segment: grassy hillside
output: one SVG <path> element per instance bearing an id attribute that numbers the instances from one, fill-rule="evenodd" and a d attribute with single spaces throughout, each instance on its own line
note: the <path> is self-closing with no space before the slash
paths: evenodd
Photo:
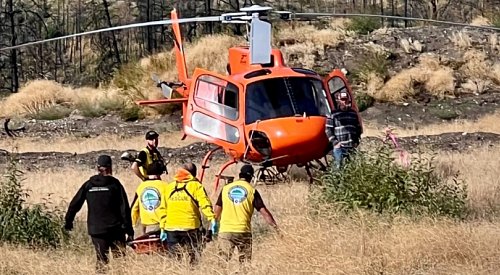
<path id="1" fill-rule="evenodd" d="M 365 19 L 345 19 L 313 24 L 276 24 L 273 43 L 283 51 L 287 63 L 291 66 L 299 66 L 314 69 L 323 75 L 336 68 L 346 68 L 355 91 L 359 98 L 363 95 L 373 98 L 377 101 L 398 103 L 423 95 L 438 99 L 500 91 L 500 42 L 496 33 L 455 28 L 419 27 L 408 29 L 376 29 L 378 23 Z M 20 116 L 43 119 L 54 119 L 67 116 L 76 108 L 76 114 L 93 117 L 116 111 L 125 119 L 133 120 L 172 112 L 179 108 L 171 105 L 139 108 L 133 102 L 143 99 L 157 99 L 163 96 L 150 77 L 155 74 L 168 81 L 177 81 L 174 52 L 163 52 L 122 66 L 115 74 L 111 82 L 99 88 L 71 87 L 45 80 L 37 80 L 27 83 L 19 92 L 0 101 L 0 116 Z M 240 38 L 221 34 L 203 37 L 186 45 L 185 50 L 190 74 L 196 66 L 226 74 L 227 51 L 229 47 L 246 43 Z M 479 19 L 477 24 L 489 24 Z M 370 34 L 362 34 L 368 29 Z"/>

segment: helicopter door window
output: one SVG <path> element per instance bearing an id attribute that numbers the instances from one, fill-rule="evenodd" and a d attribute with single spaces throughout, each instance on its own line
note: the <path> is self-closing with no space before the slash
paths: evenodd
<path id="1" fill-rule="evenodd" d="M 333 99 L 335 109 L 339 108 L 338 107 L 338 103 L 335 99 L 341 94 L 339 93 L 346 93 L 350 100 L 350 94 L 349 94 L 347 89 L 346 84 L 340 77 L 333 77 L 332 79 L 328 81 L 328 84 L 332 99 Z"/>
<path id="2" fill-rule="evenodd" d="M 195 102 L 198 106 L 216 114 L 235 121 L 238 117 L 238 88 L 233 84 L 213 76 L 204 75 L 199 78 L 196 85 Z"/>
<path id="3" fill-rule="evenodd" d="M 239 132 L 237 128 L 229 124 L 223 122 L 205 114 L 201 112 L 194 112 L 192 116 L 192 126 L 194 130 L 200 133 L 226 141 L 234 144 L 239 142 Z"/>

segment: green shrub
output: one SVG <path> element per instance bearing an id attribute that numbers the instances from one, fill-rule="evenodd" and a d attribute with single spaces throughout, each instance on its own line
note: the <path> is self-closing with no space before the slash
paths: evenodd
<path id="1" fill-rule="evenodd" d="M 380 19 L 367 17 L 356 17 L 352 18 L 351 22 L 348 27 L 348 30 L 353 31 L 360 34 L 367 34 L 372 32 L 377 29 L 381 28 L 382 26 Z"/>
<path id="2" fill-rule="evenodd" d="M 44 203 L 32 205 L 27 204 L 25 199 L 29 196 L 28 191 L 22 188 L 23 174 L 17 167 L 17 163 L 15 159 L 11 157 L 0 186 L 0 242 L 27 245 L 31 247 L 43 248 L 48 247 L 56 247 L 62 244 L 67 239 L 68 235 L 63 228 L 64 222 L 64 217 L 62 212 L 56 208 L 51 208 L 48 201 Z"/>
<path id="3" fill-rule="evenodd" d="M 394 151 L 388 146 L 381 146 L 369 151 L 358 151 L 345 165 L 340 171 L 335 169 L 328 173 L 323 175 L 320 196 L 321 202 L 334 203 L 348 209 L 362 208 L 372 210 L 379 213 L 404 213 L 418 215 L 442 215 L 454 217 L 461 217 L 465 216 L 467 194 L 466 185 L 455 176 L 451 179 L 447 179 L 437 172 L 434 163 L 434 156 L 425 159 L 421 154 L 413 157 L 411 164 L 407 169 L 395 162 Z"/>
<path id="4" fill-rule="evenodd" d="M 360 112 L 362 112 L 372 106 L 373 106 L 374 102 L 375 102 L 374 98 L 367 94 L 360 92 L 362 93 L 357 93 L 355 96 L 355 100 L 357 105 Z"/>

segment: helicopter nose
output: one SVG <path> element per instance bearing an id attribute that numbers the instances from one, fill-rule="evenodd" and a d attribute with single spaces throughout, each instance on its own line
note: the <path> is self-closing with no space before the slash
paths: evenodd
<path id="1" fill-rule="evenodd" d="M 254 147 L 264 158 L 273 159 L 273 165 L 296 163 L 304 163 L 316 159 L 322 158 L 328 146 L 328 140 L 325 133 L 325 117 L 288 117 L 268 120 L 257 122 L 249 126 L 251 139 Z"/>

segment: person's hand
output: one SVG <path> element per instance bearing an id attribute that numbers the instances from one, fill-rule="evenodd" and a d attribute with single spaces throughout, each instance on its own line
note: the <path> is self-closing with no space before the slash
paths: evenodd
<path id="1" fill-rule="evenodd" d="M 277 225 L 273 226 L 273 227 L 275 231 L 275 232 L 279 238 L 283 238 L 283 233 Z"/>
<path id="2" fill-rule="evenodd" d="M 342 145 L 339 141 L 335 146 L 334 144 L 334 148 L 341 148 Z"/>
<path id="3" fill-rule="evenodd" d="M 213 235 L 217 235 L 218 231 L 218 224 L 216 220 L 214 218 L 211 222 L 211 230 Z"/>
<path id="4" fill-rule="evenodd" d="M 161 230 L 160 237 L 160 239 L 162 242 L 167 241 L 167 233 L 163 230 Z"/>
<path id="5" fill-rule="evenodd" d="M 73 223 L 66 223 L 64 227 L 65 230 L 70 231 L 73 229 Z"/>

